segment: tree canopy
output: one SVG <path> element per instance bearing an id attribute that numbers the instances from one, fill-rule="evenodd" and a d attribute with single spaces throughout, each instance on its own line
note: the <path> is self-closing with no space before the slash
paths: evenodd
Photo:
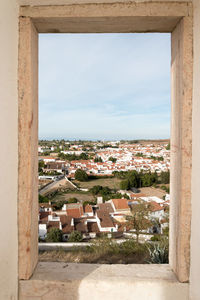
<path id="1" fill-rule="evenodd" d="M 149 210 L 148 205 L 145 203 L 141 202 L 137 204 L 134 204 L 131 210 L 131 215 L 126 217 L 128 223 L 127 224 L 130 228 L 134 229 L 137 237 L 137 243 L 139 240 L 139 235 L 142 231 L 150 227 L 151 226 L 151 222 L 148 218 Z"/>
<path id="2" fill-rule="evenodd" d="M 49 232 L 48 231 L 46 241 L 49 242 L 61 242 L 62 240 L 62 231 L 60 229 L 56 228 L 51 228 Z"/>
<path id="3" fill-rule="evenodd" d="M 121 182 L 120 187 L 121 189 L 126 190 L 133 188 L 131 187 L 137 188 L 144 187 L 148 187 L 158 183 L 162 183 L 165 184 L 169 183 L 170 176 L 170 172 L 169 171 L 165 172 L 161 172 L 160 176 L 155 172 L 138 172 L 134 170 L 133 171 L 129 171 L 125 172 L 122 171 L 118 172 L 113 172 L 114 176 L 118 178 L 123 179 Z"/>
<path id="4" fill-rule="evenodd" d="M 88 181 L 88 177 L 87 173 L 83 170 L 81 169 L 77 169 L 75 173 L 75 179 L 79 181 Z"/>

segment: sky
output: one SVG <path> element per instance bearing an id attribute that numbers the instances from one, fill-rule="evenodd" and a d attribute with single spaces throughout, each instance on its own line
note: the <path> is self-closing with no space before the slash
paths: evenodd
<path id="1" fill-rule="evenodd" d="M 170 134 L 170 65 L 171 55 L 170 34 L 149 33 L 145 34 L 135 34 L 40 34 L 39 39 L 39 138 L 44 139 L 99 140 L 146 139 L 152 139 L 169 138 Z"/>

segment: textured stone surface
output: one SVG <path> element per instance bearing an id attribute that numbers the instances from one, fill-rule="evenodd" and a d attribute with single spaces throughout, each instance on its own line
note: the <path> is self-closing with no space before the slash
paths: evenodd
<path id="1" fill-rule="evenodd" d="M 170 2 L 172 3 L 154 2 L 149 1 L 147 2 L 125 2 L 85 4 L 58 6 L 25 6 L 20 8 L 20 15 L 33 18 L 33 21 L 36 27 L 39 32 L 110 32 L 171 32 L 175 27 L 181 17 L 191 15 L 192 13 L 192 5 L 184 2 Z"/>
<path id="2" fill-rule="evenodd" d="M 172 35 L 172 171 L 171 182 L 172 200 L 170 262 L 180 281 L 188 281 L 189 275 L 190 247 L 191 188 L 191 160 L 192 100 L 192 3 L 178 2 L 159 2 L 149 1 L 147 2 L 137 2 L 105 4 L 90 4 L 59 6 L 29 6 L 21 8 L 20 13 L 19 78 L 19 275 L 22 280 L 30 277 L 37 261 L 37 158 L 37 56 L 37 33 L 30 19 L 31 18 L 38 29 L 53 32 L 65 31 L 69 33 L 72 27 L 78 32 L 82 32 L 83 26 L 81 22 L 84 18 L 84 27 L 98 32 L 97 27 L 101 31 L 112 27 L 112 31 L 118 32 L 121 25 L 124 31 L 131 32 L 144 25 L 144 31 L 160 30 L 161 26 L 169 26 L 171 31 L 178 23 Z"/>
<path id="3" fill-rule="evenodd" d="M 45 300 L 76 300 L 94 299 L 97 300 L 103 299 L 116 300 L 125 300 L 140 299 L 145 300 L 150 299 L 159 300 L 163 299 L 168 300 L 175 299 L 188 300 L 188 284 L 179 283 L 168 265 L 107 265 L 87 264 L 47 263 L 39 263 L 33 276 L 29 281 L 20 281 L 20 300 L 28 300 L 32 299 Z"/>
<path id="4" fill-rule="evenodd" d="M 200 296 L 200 231 L 200 220 L 199 216 L 200 208 L 199 194 L 200 182 L 200 128 L 199 130 L 200 122 L 200 94 L 199 90 L 200 86 L 200 0 L 195 0 L 194 3 L 194 66 L 193 75 L 194 77 L 193 94 L 192 129 L 193 127 L 192 140 L 192 180 L 191 197 L 192 207 L 191 230 L 191 258 L 190 265 L 191 263 L 190 282 L 190 300 L 199 300 Z"/>
<path id="5" fill-rule="evenodd" d="M 19 123 L 18 137 L 19 157 L 19 164 L 18 168 L 19 172 L 18 183 L 18 221 L 19 243 L 19 279 L 27 279 L 31 276 L 37 262 L 38 250 L 37 242 L 38 240 L 38 188 L 38 160 L 37 156 L 38 138 L 38 87 L 37 83 L 38 79 L 38 35 L 30 19 L 31 18 L 21 18 L 19 31 L 20 35 L 19 44 L 19 66 L 18 72 L 19 84 L 18 88 L 19 98 Z"/>
<path id="6" fill-rule="evenodd" d="M 185 282 L 189 280 L 190 256 L 190 238 L 191 206 L 191 181 L 192 159 L 192 98 L 193 76 L 193 22 L 192 17 L 185 17 L 180 22 L 172 34 L 172 79 L 171 120 L 171 150 L 170 193 L 171 197 L 170 208 L 170 263 L 178 277 L 180 281 Z"/>
<path id="7" fill-rule="evenodd" d="M 114 0 L 47 0 L 43 1 L 39 0 L 18 0 L 16 1 L 20 4 L 18 5 L 32 5 L 30 6 L 38 5 L 42 6 L 43 5 L 65 5 L 91 3 L 114 3 L 118 2 L 123 3 L 127 3 L 133 2 L 140 3 L 159 2 L 159 3 L 170 2 L 177 2 L 175 3 L 182 2 L 192 2 L 192 0 L 150 0 L 122 0 L 118 1 Z"/>

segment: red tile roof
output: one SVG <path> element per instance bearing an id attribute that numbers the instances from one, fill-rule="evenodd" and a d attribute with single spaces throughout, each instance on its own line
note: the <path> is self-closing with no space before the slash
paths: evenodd
<path id="1" fill-rule="evenodd" d="M 84 209 L 85 213 L 92 213 L 93 211 L 92 206 L 89 204 L 87 204 Z"/>
<path id="2" fill-rule="evenodd" d="M 61 215 L 60 218 L 60 219 L 62 226 L 62 232 L 65 233 L 70 233 L 74 230 L 74 226 L 71 226 L 71 223 L 73 218 L 70 216 Z"/>
<path id="3" fill-rule="evenodd" d="M 121 198 L 123 199 L 112 199 L 112 201 L 114 205 L 116 210 L 130 209 L 129 208 L 127 199 Z"/>
<path id="4" fill-rule="evenodd" d="M 55 228 L 59 229 L 60 227 L 60 222 L 58 221 L 49 221 L 47 226 L 47 230 L 48 232 L 51 228 Z"/>
<path id="5" fill-rule="evenodd" d="M 88 231 L 89 232 L 93 232 L 97 233 L 100 232 L 98 227 L 97 222 L 89 222 L 87 223 Z"/>
<path id="6" fill-rule="evenodd" d="M 113 208 L 111 204 L 112 203 L 104 203 L 97 205 L 99 206 L 99 210 L 110 213 L 114 212 Z"/>
<path id="7" fill-rule="evenodd" d="M 79 217 L 83 216 L 84 212 L 83 213 L 83 208 L 82 204 L 78 203 L 70 203 L 72 204 L 68 204 L 66 205 L 67 209 L 66 210 L 67 216 L 70 216 L 74 218 L 81 218 Z"/>
<path id="8" fill-rule="evenodd" d="M 114 227 L 114 224 L 109 214 L 106 212 L 99 210 L 97 211 L 97 215 L 100 220 L 101 227 Z"/>
<path id="9" fill-rule="evenodd" d="M 74 219 L 74 224 L 75 230 L 80 232 L 82 233 L 86 233 L 88 231 L 86 219 L 82 219 L 76 218 L 78 219 Z"/>
<path id="10" fill-rule="evenodd" d="M 40 224 L 46 224 L 48 221 L 48 215 L 51 213 L 49 212 L 40 212 L 39 214 L 39 218 Z"/>
<path id="11" fill-rule="evenodd" d="M 150 202 L 149 203 L 149 207 L 150 211 L 155 212 L 156 211 L 160 211 L 164 209 L 164 208 L 159 205 L 161 204 L 156 203 L 158 202 L 152 201 Z"/>

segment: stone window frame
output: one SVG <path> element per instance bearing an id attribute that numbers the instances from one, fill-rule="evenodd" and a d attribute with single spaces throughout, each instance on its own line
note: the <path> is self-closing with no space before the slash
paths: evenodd
<path id="1" fill-rule="evenodd" d="M 30 279 L 33 274 L 38 261 L 38 167 L 37 151 L 38 141 L 38 33 L 110 33 L 115 32 L 119 33 L 136 32 L 170 32 L 172 38 L 171 57 L 171 166 L 170 189 L 171 193 L 170 216 L 170 243 L 169 266 L 180 282 L 189 282 L 190 256 L 191 188 L 192 153 L 192 96 L 193 74 L 193 8 L 191 2 L 164 1 L 160 2 L 146 0 L 142 2 L 128 2 L 77 4 L 50 6 L 21 6 L 19 13 L 19 48 L 18 71 L 18 273 L 21 280 Z"/>

